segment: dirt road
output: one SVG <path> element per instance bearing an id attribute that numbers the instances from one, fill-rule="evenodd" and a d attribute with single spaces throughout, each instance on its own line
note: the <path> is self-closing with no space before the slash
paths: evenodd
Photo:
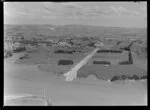
<path id="1" fill-rule="evenodd" d="M 76 78 L 77 74 L 77 72 L 83 65 L 87 63 L 92 56 L 100 49 L 98 48 L 95 49 L 82 60 L 74 66 L 71 70 L 64 74 L 65 77 L 66 75 L 66 81 L 71 81 Z"/>

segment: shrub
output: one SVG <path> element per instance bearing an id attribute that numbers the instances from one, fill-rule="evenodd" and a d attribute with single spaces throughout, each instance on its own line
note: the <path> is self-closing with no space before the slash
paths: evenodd
<path id="1" fill-rule="evenodd" d="M 120 80 L 120 76 L 116 76 L 116 75 L 112 77 L 111 80 L 111 81 L 115 81 Z"/>
<path id="2" fill-rule="evenodd" d="M 126 78 L 126 79 L 131 80 L 140 80 L 141 78 L 137 75 L 133 74 L 135 75 L 131 76 L 127 75 Z"/>
<path id="3" fill-rule="evenodd" d="M 141 76 L 136 75 L 130 76 L 128 74 L 127 79 L 130 80 L 138 80 L 147 79 L 147 75 L 144 75 L 140 77 Z"/>
<path id="4" fill-rule="evenodd" d="M 21 59 L 19 60 L 26 59 L 30 58 L 31 57 L 27 54 L 26 54 L 18 59 Z"/>
<path id="5" fill-rule="evenodd" d="M 131 77 L 135 80 L 139 80 L 140 79 L 139 76 L 135 75 L 134 75 Z"/>
<path id="6" fill-rule="evenodd" d="M 106 50 L 98 50 L 97 53 L 99 53 L 103 52 L 108 53 L 110 51 Z"/>
<path id="7" fill-rule="evenodd" d="M 73 65 L 73 61 L 71 60 L 59 60 L 58 63 L 58 65 Z"/>
<path id="8" fill-rule="evenodd" d="M 69 54 L 73 54 L 74 51 L 70 51 L 62 50 L 56 50 L 55 53 L 63 53 L 67 54 L 65 53 Z"/>
<path id="9" fill-rule="evenodd" d="M 6 51 L 4 57 L 4 58 L 8 58 L 13 56 L 12 52 L 10 51 Z"/>
<path id="10" fill-rule="evenodd" d="M 95 44 L 96 43 L 89 43 L 88 46 L 91 47 L 96 47 Z"/>
<path id="11" fill-rule="evenodd" d="M 122 53 L 124 51 L 120 50 L 98 50 L 97 53 Z"/>
<path id="12" fill-rule="evenodd" d="M 147 79 L 147 75 L 144 75 L 139 78 L 142 80 L 143 80 Z"/>
<path id="13" fill-rule="evenodd" d="M 27 49 L 24 47 L 20 47 L 13 50 L 14 53 L 20 52 L 23 52 Z"/>
<path id="14" fill-rule="evenodd" d="M 127 78 L 127 76 L 125 75 L 121 75 L 121 79 L 124 80 L 128 79 Z"/>

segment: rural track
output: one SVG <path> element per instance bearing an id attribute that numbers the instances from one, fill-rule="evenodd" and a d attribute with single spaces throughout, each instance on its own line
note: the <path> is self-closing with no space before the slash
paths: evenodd
<path id="1" fill-rule="evenodd" d="M 100 48 L 97 48 L 95 49 L 83 59 L 72 68 L 72 69 L 63 75 L 65 76 L 66 76 L 65 82 L 66 81 L 71 81 L 76 78 L 77 74 L 77 72 L 82 66 L 86 64 L 89 60 L 99 49 Z"/>

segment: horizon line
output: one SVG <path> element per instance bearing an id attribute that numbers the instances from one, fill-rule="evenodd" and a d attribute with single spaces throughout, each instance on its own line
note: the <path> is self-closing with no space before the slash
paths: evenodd
<path id="1" fill-rule="evenodd" d="M 3 24 L 6 25 L 47 25 L 60 26 L 74 25 L 90 26 L 99 27 L 106 27 L 119 28 L 133 28 L 142 29 L 140 28 L 144 29 L 142 28 L 147 28 L 147 26 L 143 27 L 130 27 L 124 26 L 126 27 L 123 26 L 119 26 L 121 27 L 117 26 L 109 26 L 105 25 L 107 26 L 102 25 L 98 25 L 84 24 L 44 24 L 46 23 L 40 24 L 26 24 L 28 23 L 24 24 L 11 24 L 7 23 L 9 24 L 5 23 Z"/>

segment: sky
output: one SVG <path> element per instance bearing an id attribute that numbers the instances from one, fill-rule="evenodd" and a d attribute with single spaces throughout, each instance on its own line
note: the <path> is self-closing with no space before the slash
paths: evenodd
<path id="1" fill-rule="evenodd" d="M 75 24 L 92 25 L 101 26 L 122 27 L 137 27 L 135 28 L 147 27 L 147 2 L 118 2 L 4 2 L 4 24 L 45 24 L 60 25 Z"/>

